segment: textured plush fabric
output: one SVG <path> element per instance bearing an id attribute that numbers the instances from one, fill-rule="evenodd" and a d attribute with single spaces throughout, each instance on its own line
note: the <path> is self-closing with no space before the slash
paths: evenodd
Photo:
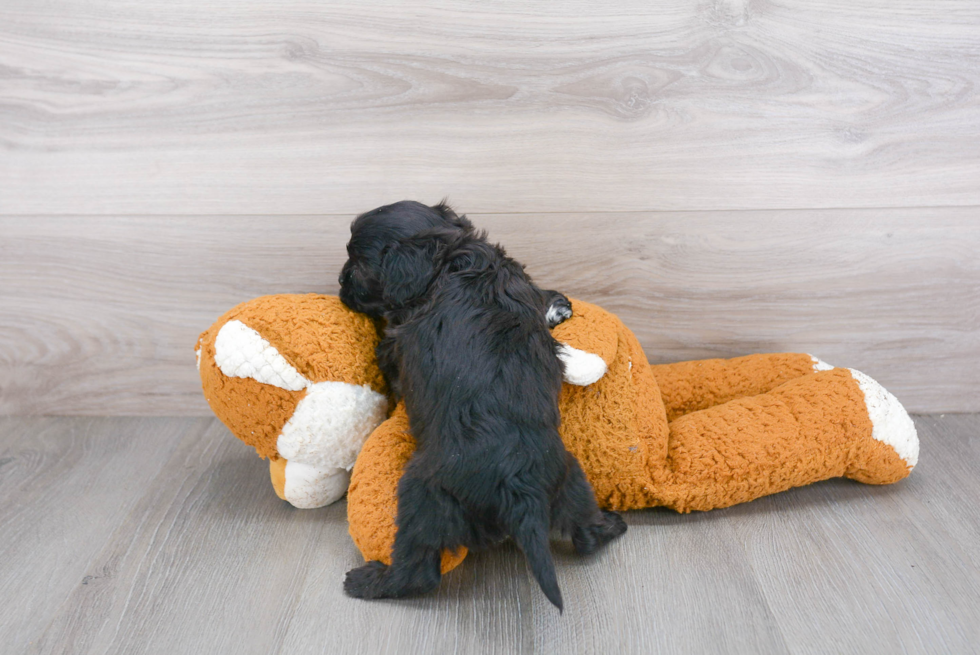
<path id="1" fill-rule="evenodd" d="M 397 512 L 397 483 L 415 448 L 415 442 L 409 432 L 408 418 L 403 404 L 399 404 L 389 419 L 377 427 L 365 444 L 355 465 L 351 484 L 348 490 L 348 509 L 349 519 L 353 507 L 354 520 L 349 522 L 349 531 L 355 543 L 367 561 L 378 560 L 391 564 L 390 555 L 396 532 L 395 519 Z M 458 565 L 466 555 L 466 549 L 462 548 L 458 554 L 443 552 L 442 568 L 444 572 Z"/>
<path id="2" fill-rule="evenodd" d="M 599 353 L 610 368 L 604 377 L 588 387 L 564 385 L 561 397 L 562 436 L 567 448 L 579 459 L 595 490 L 600 506 L 620 510 L 665 506 L 683 512 L 724 507 L 823 479 L 845 476 L 870 484 L 886 484 L 905 478 L 912 468 L 889 445 L 874 439 L 863 392 L 847 368 L 816 372 L 813 358 L 803 354 L 756 355 L 732 359 L 650 366 L 634 335 L 619 320 L 595 306 L 573 300 L 573 317 L 555 329 L 556 337 L 578 349 Z M 397 480 L 414 447 L 402 407 L 367 440 L 355 466 L 348 498 L 349 531 L 366 559 L 388 561 L 394 539 Z M 444 571 L 463 558 L 443 556 Z"/>
<path id="3" fill-rule="evenodd" d="M 600 356 L 607 367 L 605 375 L 589 386 L 564 385 L 560 399 L 562 436 L 567 448 L 579 459 L 602 507 L 622 510 L 663 505 L 682 512 L 723 507 L 838 475 L 873 484 L 890 484 L 907 476 L 919 453 L 913 425 L 897 400 L 864 374 L 830 367 L 804 354 L 758 355 L 650 366 L 635 336 L 615 316 L 591 304 L 573 301 L 573 317 L 554 330 L 555 337 L 573 348 Z M 346 382 L 384 392 L 384 382 L 373 357 L 378 333 L 372 320 L 349 311 L 334 297 L 309 295 L 262 297 L 239 306 L 224 315 L 199 341 L 201 377 L 206 397 L 214 410 L 235 435 L 271 459 L 270 474 L 277 493 L 283 498 L 288 470 L 276 449 L 277 439 L 307 390 L 291 391 L 250 378 L 226 377 L 214 362 L 214 338 L 224 323 L 236 319 L 254 330 L 309 382 Z M 415 446 L 401 405 L 371 433 L 357 457 L 347 494 L 350 536 L 366 558 L 388 561 L 394 539 L 398 480 Z M 444 571 L 461 563 L 466 550 L 443 556 Z M 873 425 L 868 406 L 874 407 L 879 419 Z"/>
<path id="4" fill-rule="evenodd" d="M 670 423 L 667 466 L 650 469 L 649 505 L 664 505 L 683 512 L 724 507 L 820 480 L 843 476 L 874 484 L 887 484 L 906 477 L 910 468 L 893 449 L 871 437 L 872 427 L 862 393 L 848 369 L 837 369 L 805 375 L 789 381 L 767 393 L 744 397 L 685 415 Z"/>
<path id="5" fill-rule="evenodd" d="M 814 359 L 806 354 L 784 353 L 780 354 L 753 355 L 731 359 L 715 359 L 691 361 L 665 365 L 652 365 L 652 372 L 663 387 L 662 395 L 668 420 L 673 420 L 685 414 L 715 406 L 736 398 L 766 393 L 783 383 L 814 371 Z"/>
<path id="6" fill-rule="evenodd" d="M 280 355 L 306 379 L 314 383 L 331 381 L 368 386 L 375 391 L 386 393 L 383 377 L 375 364 L 374 351 L 378 340 L 377 331 L 371 318 L 348 310 L 336 297 L 313 294 L 301 295 L 286 294 L 256 298 L 233 308 L 199 337 L 198 346 L 203 392 L 211 408 L 233 434 L 252 447 L 264 458 L 278 459 L 277 439 L 299 403 L 306 395 L 306 390 L 292 391 L 246 377 L 226 377 L 215 362 L 215 341 L 219 331 L 229 321 L 236 320 L 256 331 L 276 349 Z"/>

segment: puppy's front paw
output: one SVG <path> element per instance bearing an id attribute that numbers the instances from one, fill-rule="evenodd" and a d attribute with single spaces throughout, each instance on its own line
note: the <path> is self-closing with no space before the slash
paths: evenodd
<path id="1" fill-rule="evenodd" d="M 367 599 L 383 597 L 383 582 L 388 566 L 379 561 L 371 561 L 364 565 L 347 572 L 344 583 L 344 592 L 351 597 Z"/>
<path id="2" fill-rule="evenodd" d="M 546 313 L 546 318 L 549 328 L 553 328 L 560 324 L 572 316 L 572 307 L 568 298 L 556 291 L 545 292 L 552 295 Z"/>

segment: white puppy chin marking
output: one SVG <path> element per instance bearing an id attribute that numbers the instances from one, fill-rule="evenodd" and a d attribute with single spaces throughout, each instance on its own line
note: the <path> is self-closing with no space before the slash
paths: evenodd
<path id="1" fill-rule="evenodd" d="M 606 363 L 598 355 L 577 349 L 565 344 L 560 344 L 559 351 L 559 357 L 564 365 L 564 380 L 570 384 L 581 386 L 587 386 L 599 380 L 607 371 Z"/>
<path id="2" fill-rule="evenodd" d="M 852 375 L 864 394 L 869 417 L 873 426 L 872 438 L 890 445 L 911 469 L 917 464 L 919 449 L 919 442 L 913 421 L 897 398 L 872 378 L 857 370 L 849 369 Z"/>
<path id="3" fill-rule="evenodd" d="M 318 508 L 332 503 L 343 497 L 347 491 L 350 480 L 350 473 L 344 469 L 322 469 L 302 462 L 288 461 L 285 468 L 285 477 L 284 494 L 288 502 L 297 508 L 306 509 Z"/>
<path id="4" fill-rule="evenodd" d="M 816 372 L 828 370 L 833 370 L 834 366 L 830 365 L 816 357 L 812 355 L 809 355 L 813 362 L 813 371 Z"/>
<path id="5" fill-rule="evenodd" d="M 346 493 L 350 478 L 350 471 L 366 439 L 387 416 L 387 398 L 369 387 L 333 381 L 314 383 L 304 377 L 265 339 L 258 332 L 234 319 L 220 328 L 215 343 L 215 362 L 225 376 L 247 378 L 292 391 L 307 390 L 277 439 L 277 452 L 286 459 L 284 494 L 288 502 L 299 508 L 319 507 L 336 501 Z"/>

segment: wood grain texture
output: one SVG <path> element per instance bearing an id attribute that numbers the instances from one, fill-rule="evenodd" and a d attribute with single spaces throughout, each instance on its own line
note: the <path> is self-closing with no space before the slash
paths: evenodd
<path id="1" fill-rule="evenodd" d="M 155 419 L 5 419 L 0 420 L 0 551 L 4 563 L 0 569 L 0 627 L 4 652 L 22 653 L 76 588 L 93 589 L 113 574 L 114 562 L 106 561 L 93 568 L 90 561 L 111 541 L 112 532 L 145 494 L 145 484 L 159 473 L 175 447 L 175 439 L 195 424 L 208 424 L 206 419 L 171 421 Z"/>
<path id="2" fill-rule="evenodd" d="M 980 4 L 958 0 L 862 0 L 729 0 L 597 3 L 580 1 L 535 6 L 507 0 L 464 5 L 434 0 L 403 5 L 382 0 L 321 3 L 310 0 L 189 2 L 63 0 L 41 3 L 15 0 L 0 7 L 0 214 L 348 214 L 403 197 L 437 198 L 448 194 L 473 212 L 545 212 L 980 205 Z"/>
<path id="3" fill-rule="evenodd" d="M 619 315 L 637 335 L 652 362 L 735 356 L 756 352 L 807 351 L 835 364 L 861 369 L 889 388 L 914 412 L 980 410 L 980 232 L 976 207 L 915 210 L 846 210 L 539 215 L 471 215 L 523 263 L 540 284 L 603 306 Z M 235 304 L 259 295 L 290 292 L 337 292 L 336 276 L 344 259 L 350 217 L 0 217 L 0 414 L 208 415 L 192 355 L 198 334 Z"/>
<path id="4" fill-rule="evenodd" d="M 412 600 L 367 602 L 346 598 L 340 589 L 343 573 L 360 561 L 347 533 L 344 502 L 318 510 L 296 510 L 274 496 L 264 464 L 213 419 L 0 418 L 0 538 L 6 558 L 0 574 L 0 628 L 6 651 L 38 653 L 354 653 L 707 653 L 970 653 L 980 637 L 980 515 L 973 500 L 980 492 L 975 471 L 980 455 L 980 414 L 914 417 L 923 445 L 921 462 L 907 481 L 879 488 L 842 480 L 820 483 L 723 510 L 682 515 L 661 509 L 626 513 L 629 532 L 596 557 L 581 559 L 560 541 L 553 546 L 567 610 L 560 617 L 534 584 L 519 551 L 511 544 L 473 555 L 431 595 Z"/>
<path id="5" fill-rule="evenodd" d="M 948 501 L 950 489 L 970 495 L 980 454 L 977 415 L 915 417 L 922 444 L 922 459 L 900 493 L 890 493 L 888 487 L 860 487 L 839 481 L 769 497 L 762 502 L 731 508 L 731 527 L 748 558 L 790 649 L 793 653 L 882 652 L 954 653 L 975 650 L 980 634 L 976 600 L 980 595 L 977 540 L 980 517 L 973 502 Z M 812 613 L 802 611 L 817 603 L 821 609 Z"/>
<path id="6" fill-rule="evenodd" d="M 222 653 L 278 652 L 310 560 L 319 556 L 343 562 L 347 538 L 342 504 L 325 512 L 302 513 L 282 503 L 270 490 L 267 465 L 234 438 L 216 420 L 176 421 L 185 428 L 162 474 L 145 481 L 143 496 L 88 565 L 92 581 L 76 586 L 31 645 L 31 652 Z"/>

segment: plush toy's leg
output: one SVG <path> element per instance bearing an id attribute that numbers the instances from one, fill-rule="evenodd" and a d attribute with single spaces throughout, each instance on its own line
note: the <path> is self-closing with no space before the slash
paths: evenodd
<path id="1" fill-rule="evenodd" d="M 403 405 L 399 405 L 390 417 L 371 434 L 360 452 L 352 473 L 351 483 L 348 489 L 348 531 L 366 561 L 376 560 L 390 565 L 396 532 L 395 518 L 397 513 L 397 487 L 406 465 L 415 449 L 415 443 L 409 432 L 409 423 Z M 468 553 L 464 546 L 456 552 L 444 551 L 441 557 L 441 572 L 445 573 L 459 565 Z"/>
<path id="2" fill-rule="evenodd" d="M 760 354 L 728 359 L 699 360 L 650 366 L 660 388 L 668 419 L 671 421 L 685 414 L 705 409 L 739 398 L 765 393 L 790 380 L 830 367 L 807 354 L 780 353 L 776 354 Z"/>
<path id="3" fill-rule="evenodd" d="M 410 465 L 398 484 L 398 508 L 397 529 L 390 566 L 375 560 L 348 572 L 344 584 L 345 593 L 358 598 L 394 598 L 424 594 L 436 588 L 441 580 L 440 553 L 444 543 L 455 547 L 465 541 L 469 529 L 464 510 L 454 498 L 440 488 L 414 475 Z"/>
<path id="4" fill-rule="evenodd" d="M 816 481 L 842 476 L 872 484 L 888 484 L 906 477 L 918 459 L 918 442 L 912 421 L 899 402 L 872 379 L 858 372 L 839 368 L 800 377 L 761 395 L 740 399 L 680 417 L 671 423 L 668 462 L 664 469 L 651 471 L 650 505 L 665 505 L 682 512 L 724 507 Z"/>
<path id="5" fill-rule="evenodd" d="M 350 472 L 340 468 L 319 468 L 301 462 L 289 461 L 281 457 L 276 460 L 270 459 L 270 476 L 275 492 L 280 498 L 301 509 L 319 508 L 335 502 L 344 496 L 350 481 Z"/>

